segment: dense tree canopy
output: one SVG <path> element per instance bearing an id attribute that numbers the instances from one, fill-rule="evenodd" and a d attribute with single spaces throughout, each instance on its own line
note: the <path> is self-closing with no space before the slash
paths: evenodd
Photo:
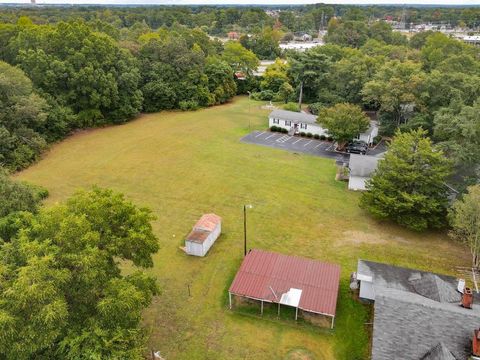
<path id="1" fill-rule="evenodd" d="M 155 281 L 139 269 L 126 276 L 121 274 L 118 261 L 131 261 L 134 267 L 152 267 L 151 255 L 158 250 L 157 240 L 153 234 L 151 224 L 152 216 L 147 209 L 138 208 L 119 194 L 97 188 L 90 191 L 80 191 L 64 204 L 41 210 L 37 215 L 33 215 L 20 231 L 17 237 L 0 247 L 0 309 L 0 356 L 10 359 L 45 358 L 54 359 L 142 359 L 144 349 L 145 333 L 140 326 L 141 312 L 148 305 L 158 290 Z"/>
<path id="2" fill-rule="evenodd" d="M 380 219 L 389 219 L 409 228 L 420 231 L 430 228 L 440 228 L 446 226 L 446 215 L 448 206 L 447 189 L 445 182 L 450 172 L 450 163 L 441 151 L 433 147 L 431 141 L 426 135 L 426 131 L 416 130 L 405 133 L 397 133 L 383 160 L 379 162 L 378 168 L 371 179 L 367 184 L 368 191 L 363 194 L 360 204 L 374 216 Z"/>

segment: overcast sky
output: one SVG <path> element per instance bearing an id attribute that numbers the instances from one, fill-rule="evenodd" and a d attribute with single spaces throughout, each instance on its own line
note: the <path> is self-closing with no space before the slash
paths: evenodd
<path id="1" fill-rule="evenodd" d="M 212 5 L 231 4 L 306 4 L 316 3 L 341 4 L 418 4 L 441 5 L 480 5 L 480 0 L 459 0 L 455 1 L 449 0 L 355 0 L 325 0 L 321 1 L 297 0 L 223 0 L 219 1 L 213 0 L 69 0 L 37 0 L 37 4 L 66 4 L 64 3 L 73 4 L 168 4 L 172 5 L 195 4 L 208 4 Z M 0 0 L 0 3 L 30 3 L 30 0 Z"/>

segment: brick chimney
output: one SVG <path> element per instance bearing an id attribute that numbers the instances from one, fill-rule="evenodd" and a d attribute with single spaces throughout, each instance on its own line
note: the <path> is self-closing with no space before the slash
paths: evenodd
<path id="1" fill-rule="evenodd" d="M 462 297 L 462 303 L 461 305 L 465 308 L 470 309 L 472 308 L 473 300 L 473 293 L 471 288 L 467 287 L 466 286 L 463 294 Z"/>
<path id="2" fill-rule="evenodd" d="M 472 342 L 472 354 L 475 356 L 480 356 L 480 331 L 479 329 L 475 329 L 474 332 Z"/>

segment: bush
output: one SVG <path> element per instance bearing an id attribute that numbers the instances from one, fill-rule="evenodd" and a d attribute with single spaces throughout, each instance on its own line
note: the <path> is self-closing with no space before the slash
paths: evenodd
<path id="1" fill-rule="evenodd" d="M 325 104 L 321 103 L 311 103 L 313 104 L 309 104 L 308 107 L 309 111 L 314 115 L 318 115 L 322 109 L 326 107 Z"/>
<path id="2" fill-rule="evenodd" d="M 324 141 L 325 139 L 326 141 L 326 136 L 322 134 L 321 136 L 320 134 L 320 140 Z"/>
<path id="3" fill-rule="evenodd" d="M 306 134 L 306 137 L 311 138 L 313 137 L 313 134 L 309 132 L 309 133 Z"/>
<path id="4" fill-rule="evenodd" d="M 300 109 L 298 104 L 296 103 L 290 102 L 288 103 L 283 105 L 282 107 L 284 110 L 296 112 L 300 112 Z"/>
<path id="5" fill-rule="evenodd" d="M 196 101 L 192 100 L 184 100 L 179 102 L 179 106 L 180 110 L 185 111 L 193 110 L 197 110 L 199 108 L 199 104 Z"/>
<path id="6" fill-rule="evenodd" d="M 331 142 L 333 141 L 333 137 L 329 136 L 328 135 L 327 139 L 330 143 Z"/>
<path id="7" fill-rule="evenodd" d="M 373 144 L 376 145 L 382 140 L 382 136 L 380 135 L 376 135 L 378 136 L 375 136 L 373 140 Z"/>
<path id="8" fill-rule="evenodd" d="M 268 101 L 270 101 L 274 99 L 275 94 L 273 91 L 269 90 L 262 90 L 264 91 L 256 92 L 251 94 L 251 98 L 255 100 Z"/>
<path id="9" fill-rule="evenodd" d="M 316 140 L 320 139 L 320 135 L 316 134 L 313 135 L 314 139 L 318 139 Z"/>
<path id="10" fill-rule="evenodd" d="M 307 136 L 306 135 L 306 133 L 304 132 L 300 132 L 300 136 L 303 137 Z"/>
<path id="11" fill-rule="evenodd" d="M 273 132 L 277 132 L 280 128 L 274 125 L 270 127 L 270 130 Z"/>
<path id="12" fill-rule="evenodd" d="M 288 130 L 284 128 L 282 128 L 279 130 L 283 133 L 288 133 Z"/>

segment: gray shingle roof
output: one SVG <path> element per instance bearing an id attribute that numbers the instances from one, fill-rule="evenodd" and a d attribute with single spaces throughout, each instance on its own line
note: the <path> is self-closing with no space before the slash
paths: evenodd
<path id="1" fill-rule="evenodd" d="M 435 346 L 426 354 L 420 359 L 422 360 L 456 360 L 455 358 L 448 348 L 441 342 Z"/>
<path id="2" fill-rule="evenodd" d="M 372 276 L 375 295 L 373 336 L 372 345 L 372 360 L 466 360 L 471 352 L 471 340 L 474 329 L 480 328 L 480 303 L 476 294 L 473 309 L 466 309 L 460 306 L 460 295 L 456 290 L 458 280 L 454 277 L 368 261 L 358 260 L 358 274 Z M 439 342 L 443 344 L 437 349 Z"/>
<path id="3" fill-rule="evenodd" d="M 314 115 L 303 113 L 284 110 L 274 110 L 270 113 L 269 118 L 273 118 L 295 122 L 299 122 L 311 124 L 316 124 L 320 126 L 317 122 L 317 117 Z"/>
<path id="4" fill-rule="evenodd" d="M 369 177 L 375 171 L 378 165 L 378 161 L 382 158 L 372 156 L 364 155 L 351 154 L 349 162 L 350 174 L 351 176 Z"/>

